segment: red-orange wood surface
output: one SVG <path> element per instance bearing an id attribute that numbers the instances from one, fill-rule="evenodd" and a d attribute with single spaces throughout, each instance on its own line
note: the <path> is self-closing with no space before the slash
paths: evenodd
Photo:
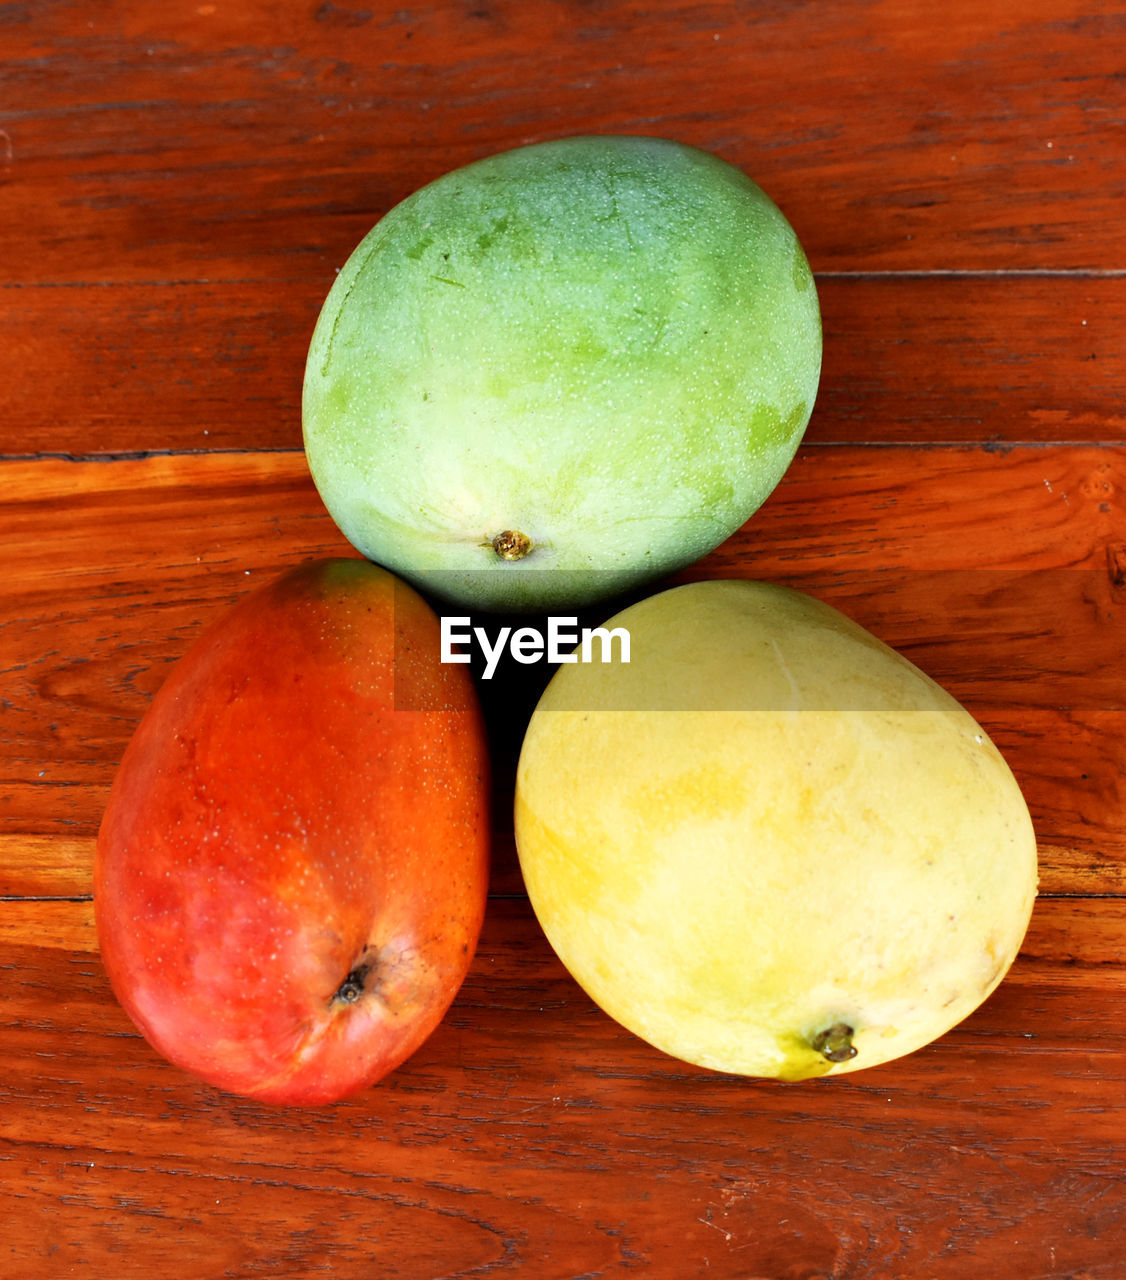
<path id="1" fill-rule="evenodd" d="M 1095 0 L 792 1 L 455 0 L 404 7 L 375 0 L 19 0 L 0 6 L 0 1185 L 0 1277 L 215 1277 L 710 1276 L 749 1280 L 1116 1280 L 1126 1274 L 1126 253 L 1126 16 Z M 546 672 L 529 667 L 482 686 L 496 764 L 493 875 L 487 923 L 469 980 L 436 1035 L 389 1080 L 347 1103 L 318 1111 L 271 1110 L 197 1084 L 152 1053 L 112 997 L 98 958 L 90 896 L 93 843 L 115 766 L 152 693 L 203 625 L 283 566 L 348 548 L 321 505 L 301 454 L 300 392 L 305 346 L 335 269 L 390 204 L 454 165 L 518 143 L 588 131 L 656 133 L 708 147 L 742 167 L 780 202 L 807 247 L 823 304 L 826 349 L 822 388 L 804 446 L 778 490 L 742 531 L 680 577 L 736 574 L 792 583 L 837 604 L 944 682 L 989 728 L 1025 790 L 1039 837 L 1042 888 L 1020 957 L 999 990 L 966 1023 L 907 1059 L 838 1079 L 786 1086 L 687 1068 L 628 1035 L 589 1002 L 552 954 L 523 895 L 508 813 L 521 728 Z"/>
<path id="2" fill-rule="evenodd" d="M 144 450 L 301 448 L 300 398 L 306 348 L 333 273 L 317 269 L 304 280 L 81 285 L 63 288 L 11 286 L 0 317 L 0 422 L 19 453 L 84 457 Z M 1126 343 L 1126 276 L 841 274 L 818 274 L 825 343 L 822 383 L 806 439 L 818 443 L 873 442 L 1115 441 L 1126 437 Z M 340 246 L 339 264 L 353 246 Z"/>

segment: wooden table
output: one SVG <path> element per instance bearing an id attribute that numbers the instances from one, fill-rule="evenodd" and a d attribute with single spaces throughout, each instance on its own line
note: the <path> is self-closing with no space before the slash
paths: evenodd
<path id="1" fill-rule="evenodd" d="M 4 1195 L 0 1276 L 504 1276 L 703 1275 L 748 1280 L 1109 1280 L 1126 1275 L 1126 411 L 1126 23 L 1120 7 L 1091 0 L 899 0 L 441 1 L 403 8 L 368 0 L 34 0 L 0 6 L 0 547 L 0 768 L 0 1174 Z M 516 741 L 499 741 L 495 865 L 487 922 L 471 975 L 437 1034 L 391 1078 L 348 1103 L 310 1112 L 257 1106 L 196 1083 L 155 1056 L 115 1002 L 99 961 L 91 905 L 91 852 L 108 788 L 128 737 L 169 667 L 206 623 L 285 566 L 347 549 L 316 496 L 301 451 L 299 400 L 307 338 L 335 271 L 376 218 L 413 189 L 453 166 L 518 143 L 589 131 L 663 134 L 713 150 L 751 173 L 783 207 L 808 250 L 822 300 L 826 344 L 822 391 L 802 450 L 776 493 L 743 530 L 693 571 L 784 580 L 833 601 L 944 682 L 995 737 L 1025 789 L 1041 844 L 1041 892 L 1021 956 L 998 991 L 957 1029 L 907 1059 L 835 1080 L 786 1085 L 711 1074 L 664 1057 L 616 1026 L 583 995 L 548 949 L 521 888 L 507 811 Z"/>

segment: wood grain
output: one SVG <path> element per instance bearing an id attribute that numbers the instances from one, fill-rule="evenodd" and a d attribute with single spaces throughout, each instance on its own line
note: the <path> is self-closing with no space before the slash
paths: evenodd
<path id="1" fill-rule="evenodd" d="M 1048 879 L 1056 891 L 1120 891 L 1126 871 L 1126 672 L 1122 661 L 1126 590 L 1116 566 L 1126 546 L 1125 449 L 1107 446 L 997 450 L 978 448 L 808 448 L 801 452 L 778 490 L 741 532 L 672 582 L 702 576 L 747 576 L 788 583 L 834 603 L 934 676 L 971 709 L 1006 754 L 1032 805 Z M 301 559 L 352 552 L 325 512 L 299 452 L 156 456 L 115 462 L 23 461 L 0 465 L 1 512 L 11 556 L 3 608 L 5 732 L 0 745 L 0 776 L 5 783 L 0 832 L 92 836 L 123 747 L 164 674 L 204 626 L 253 586 Z M 519 888 L 509 824 L 510 788 L 524 723 L 549 672 L 510 663 L 482 691 L 491 726 L 497 779 L 495 888 L 506 893 Z"/>
<path id="2" fill-rule="evenodd" d="M 659 4 L 445 0 L 411 7 L 253 0 L 237 5 L 72 0 L 47 6 L 19 2 L 5 9 L 7 99 L 0 149 L 7 189 L 0 211 L 0 242 L 36 227 L 36 252 L 4 257 L 0 279 L 23 282 L 305 279 L 318 270 L 327 274 L 389 205 L 447 169 L 505 147 L 574 132 L 666 134 L 714 150 L 747 170 L 791 216 L 817 270 L 1010 269 L 1016 266 L 1097 271 L 1123 267 L 1121 213 L 1126 152 L 1119 58 L 1124 15 L 1090 0 L 1031 0 L 1005 13 L 963 0 L 935 9 L 919 0 L 823 0 L 815 5 L 666 0 Z"/>
<path id="3" fill-rule="evenodd" d="M 971 1259 L 1004 1256 L 1010 1275 L 1111 1277 L 1126 1236 L 1116 1112 L 1126 1076 L 1126 1034 L 1117 1013 L 1126 982 L 1121 962 L 1090 943 L 1092 916 L 1121 931 L 1122 904 L 1095 901 L 1079 922 L 1065 903 L 1039 903 L 1027 962 L 1022 958 L 994 996 L 962 1025 L 917 1055 L 853 1076 L 795 1087 L 710 1073 L 673 1061 L 621 1030 L 590 1003 L 555 960 L 524 902 L 493 902 L 472 974 L 441 1028 L 398 1073 L 354 1100 L 320 1111 L 280 1111 L 220 1094 L 163 1063 L 137 1036 L 109 992 L 94 953 L 89 903 L 28 904 L 23 939 L 9 929 L 0 946 L 12 979 L 0 994 L 0 1157 L 24 1190 L 9 1240 L 29 1267 L 131 1276 L 166 1267 L 187 1276 L 332 1273 L 421 1278 L 515 1269 L 534 1257 L 536 1274 L 564 1279 L 647 1267 L 661 1275 L 930 1277 L 955 1280 Z M 1030 1213 L 1035 1203 L 1054 1206 L 1050 1231 Z"/>
<path id="4" fill-rule="evenodd" d="M 85 456 L 159 450 L 301 448 L 300 400 L 306 350 L 333 273 L 311 268 L 307 277 L 295 280 L 13 288 L 0 292 L 0 454 Z M 862 443 L 1123 441 L 1126 437 L 1126 416 L 1118 390 L 1126 383 L 1126 276 L 829 276 L 818 278 L 824 328 L 824 367 L 818 399 L 805 439 L 811 443 Z"/>
<path id="5" fill-rule="evenodd" d="M 1126 1248 L 1126 625 L 1126 353 L 1126 101 L 1122 93 L 1123 12 L 1091 0 L 1028 0 L 1020 6 L 914 0 L 534 0 L 427 0 L 407 7 L 356 0 L 17 0 L 0 6 L 0 967 L 0 1280 L 76 1277 L 490 1277 L 584 1280 L 628 1274 L 766 1280 L 1120 1280 Z M 337 268 L 383 212 L 426 181 L 492 150 L 590 131 L 667 135 L 717 151 L 759 181 L 792 220 L 815 268 L 825 323 L 825 375 L 806 443 L 782 485 L 746 528 L 679 578 L 733 574 L 787 582 L 834 602 L 940 679 L 977 714 L 1010 761 L 1031 804 L 1040 845 L 1041 891 L 1019 959 L 991 999 L 948 1035 L 905 1059 L 839 1079 L 790 1086 L 709 1073 L 663 1057 L 598 1011 L 555 959 L 523 895 L 507 812 L 522 727 L 546 672 L 525 667 L 482 689 L 497 767 L 492 894 L 475 966 L 445 1021 L 418 1054 L 374 1090 L 323 1111 L 276 1111 L 196 1084 L 150 1051 L 111 994 L 97 954 L 89 880 L 96 829 L 117 761 L 149 698 L 201 628 L 257 583 L 306 557 L 350 553 L 312 488 L 300 450 L 300 387 L 308 334 Z"/>

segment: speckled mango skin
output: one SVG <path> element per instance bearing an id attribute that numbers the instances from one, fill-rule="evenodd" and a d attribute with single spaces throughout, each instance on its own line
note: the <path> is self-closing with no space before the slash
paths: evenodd
<path id="1" fill-rule="evenodd" d="M 520 862 L 532 904 L 551 944 L 575 978 L 604 1010 L 640 1037 L 677 1058 L 725 1072 L 790 1080 L 853 1071 L 909 1054 L 944 1033 L 974 1010 L 999 983 L 1020 949 L 1038 884 L 1036 842 L 1026 803 L 1004 759 L 967 711 L 917 668 L 831 607 L 785 587 L 724 579 L 676 587 L 628 608 L 606 624 L 630 630 L 631 663 L 561 666 L 529 723 L 518 767 L 514 816 Z M 855 1056 L 833 1063 L 814 1047 L 818 1035 L 837 1025 L 849 1026 Z"/>
<path id="2" fill-rule="evenodd" d="M 439 178 L 394 207 L 356 248 L 328 294 L 308 352 L 303 401 L 304 443 L 312 475 L 329 512 L 355 548 L 440 596 L 479 608 L 541 609 L 586 604 L 686 565 L 716 546 L 744 523 L 776 486 L 796 451 L 813 407 L 822 362 L 820 313 L 812 272 L 793 230 L 774 203 L 742 172 L 710 153 L 659 138 L 603 136 L 562 139 L 494 155 Z M 491 541 L 504 530 L 526 534 L 533 550 L 515 564 L 497 556 Z"/>
<path id="3" fill-rule="evenodd" d="M 465 668 L 438 662 L 438 618 L 414 590 L 361 559 L 326 559 L 303 564 L 250 594 L 212 624 L 172 668 L 129 743 L 110 792 L 94 858 L 94 904 L 100 951 L 115 994 L 152 1046 L 180 1068 L 224 1090 L 278 1105 L 319 1106 L 346 1097 L 382 1078 L 410 1056 L 437 1026 L 468 972 L 486 908 L 490 834 L 487 742 L 476 693 Z"/>

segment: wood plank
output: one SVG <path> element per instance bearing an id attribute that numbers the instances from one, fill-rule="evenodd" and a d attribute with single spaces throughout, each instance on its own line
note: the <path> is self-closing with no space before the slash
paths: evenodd
<path id="1" fill-rule="evenodd" d="M 527 1266 L 546 1278 L 622 1273 L 647 1265 L 659 1274 L 728 1276 L 851 1275 L 959 1280 L 968 1265 L 1007 1276 L 1070 1275 L 1112 1280 L 1126 1239 L 1126 1188 L 1121 1179 L 1120 1099 L 1126 1080 L 1126 1030 L 1119 1015 L 1126 974 L 1112 938 L 1123 936 L 1123 903 L 1091 901 L 1078 922 L 1070 902 L 1040 901 L 1025 956 L 982 1008 L 940 1040 L 899 1061 L 834 1080 L 788 1085 L 711 1073 L 668 1058 L 621 1029 L 595 1007 L 557 963 L 525 902 L 492 903 L 476 964 L 446 1020 L 418 1053 L 383 1083 L 352 1100 L 318 1111 L 282 1110 L 237 1099 L 195 1082 L 157 1057 L 131 1028 L 88 945 L 89 904 L 0 904 L 0 920 L 23 913 L 25 933 L 0 937 L 0 1027 L 0 1176 L 20 1190 L 4 1243 L 9 1274 L 57 1274 L 71 1267 L 89 1274 L 308 1275 L 331 1265 L 334 1274 L 428 1277 Z"/>
<path id="2" fill-rule="evenodd" d="M 1122 387 L 1126 365 L 1119 336 L 1126 321 L 1126 277 L 1091 278 L 1059 276 L 890 276 L 828 277 L 817 280 L 823 315 L 824 356 L 821 388 L 807 435 L 809 443 L 928 442 L 1115 441 L 1126 437 L 1126 415 L 1119 412 L 1113 387 Z"/>
<path id="3" fill-rule="evenodd" d="M 628 132 L 669 135 L 719 152 L 754 176 L 789 213 L 819 270 L 1121 268 L 1124 137 L 1119 72 L 1123 16 L 1089 0 L 1031 0 L 1003 16 L 971 0 L 951 0 L 938 24 L 929 5 L 824 0 L 815 7 L 773 4 L 734 8 L 717 0 L 668 0 L 655 8 L 638 0 L 593 10 L 572 2 L 519 8 L 510 0 L 468 7 L 454 0 L 392 10 L 341 4 L 277 4 L 70 0 L 55 5 L 9 5 L 4 25 L 8 102 L 0 143 L 5 199 L 0 206 L 0 242 L 23 246 L 0 261 L 3 280 L 25 282 L 292 279 L 329 273 L 383 211 L 419 185 L 456 165 L 513 145 L 568 133 Z"/>
<path id="4" fill-rule="evenodd" d="M 92 896 L 95 835 L 75 836 L 21 832 L 0 832 L 0 901 L 33 903 L 83 899 Z M 1096 824 L 1101 815 L 1096 814 L 1086 843 L 1071 848 L 1043 838 L 1039 839 L 1040 893 L 1043 897 L 1069 897 L 1126 898 L 1126 860 L 1121 857 L 1118 831 L 1107 832 Z M 496 901 L 524 896 L 524 887 L 519 872 L 510 818 L 512 785 L 510 769 L 504 768 L 497 789 L 493 841 L 493 866 L 489 895 Z M 93 802 L 99 802 L 98 817 L 109 786 L 97 790 Z M 1040 804 L 1039 823 L 1040 828 L 1051 827 L 1045 817 L 1046 805 Z"/>
<path id="5" fill-rule="evenodd" d="M 3 836 L 0 845 L 10 877 L 0 890 L 0 946 L 43 948 L 75 952 L 97 952 L 93 910 L 91 870 L 94 840 L 53 837 Z M 1067 967 L 1117 966 L 1117 981 L 1126 986 L 1126 890 L 1120 880 L 1117 892 L 1080 893 L 1059 891 L 1042 884 L 1021 955 L 1038 975 L 1047 966 Z M 493 893 L 489 909 L 500 922 L 526 918 L 527 896 L 521 893 Z M 29 865 L 41 868 L 40 888 L 54 891 L 30 897 L 27 889 L 12 891 Z"/>
<path id="6" fill-rule="evenodd" d="M 1126 15 L 1095 0 L 1027 0 L 1021 6 L 913 0 L 668 0 L 430 1 L 409 6 L 180 0 L 0 2 L 0 548 L 0 1184 L 7 1204 L 0 1277 L 464 1277 L 520 1273 L 551 1280 L 651 1274 L 757 1280 L 1120 1280 L 1126 1248 L 1126 1023 L 1126 506 L 1126 352 L 1126 107 L 1121 78 Z M 836 1080 L 784 1085 L 705 1072 L 657 1053 L 597 1010 L 554 957 L 522 891 L 508 817 L 519 734 L 546 671 L 524 667 L 483 688 L 496 762 L 493 891 L 475 964 L 446 1019 L 420 1051 L 378 1087 L 323 1111 L 278 1110 L 230 1097 L 184 1076 L 147 1047 L 111 994 L 97 951 L 89 882 L 97 823 L 123 745 L 166 672 L 204 625 L 259 582 L 308 557 L 349 552 L 312 489 L 300 450 L 299 399 L 307 334 L 336 269 L 376 218 L 421 183 L 465 161 L 526 141 L 593 130 L 667 134 L 717 151 L 758 179 L 793 220 L 816 269 L 827 333 L 823 388 L 803 451 L 774 497 L 743 531 L 681 577 L 735 574 L 791 583 L 832 601 L 908 654 L 966 702 L 1002 747 L 1030 800 L 1041 850 L 1041 890 L 1019 958 L 991 999 L 949 1034 L 905 1059 Z"/>
<path id="7" fill-rule="evenodd" d="M 131 284 L 90 287 L 25 287 L 0 290 L 0 454 L 63 453 L 78 456 L 146 450 L 301 448 L 300 398 L 308 341 L 332 277 L 313 270 L 303 280 L 168 285 Z M 829 275 L 818 280 L 825 337 L 824 369 L 818 401 L 806 437 L 808 443 L 923 442 L 1120 441 L 1126 438 L 1126 419 L 1117 390 L 1126 384 L 1126 277 L 1010 276 L 926 276 L 854 277 Z"/>
<path id="8" fill-rule="evenodd" d="M 329 282 L 316 273 L 305 283 L 145 285 L 8 288 L 0 293 L 0 454 L 60 453 L 82 455 L 139 451 L 301 447 L 300 399 L 306 349 Z"/>
<path id="9" fill-rule="evenodd" d="M 1047 881 L 1055 892 L 1120 892 L 1126 857 L 1126 671 L 1122 665 L 1126 520 L 1122 482 L 1126 450 L 1092 446 L 1016 449 L 1004 454 L 985 449 L 814 447 L 803 450 L 779 490 L 743 530 L 681 577 L 738 575 L 789 583 L 835 603 L 941 681 L 974 712 L 1005 753 L 1028 797 L 1042 846 Z M 304 559 L 350 551 L 320 504 L 299 452 L 165 456 L 110 462 L 10 462 L 0 466 L 0 528 L 9 557 L 1 611 L 0 833 L 88 839 L 95 833 L 117 762 L 153 691 L 203 626 L 258 582 Z M 525 667 L 480 686 L 490 719 L 496 775 L 495 828 L 496 892 L 519 892 L 509 821 L 512 778 L 524 724 L 548 672 Z M 34 894 L 57 874 L 78 893 L 86 882 L 38 865 L 22 854 L 9 892 Z"/>
<path id="10" fill-rule="evenodd" d="M 10 899 L 41 900 L 90 896 L 92 892 L 92 870 L 95 842 L 93 837 L 74 837 L 21 833 L 17 834 L 0 834 L 0 902 Z"/>

